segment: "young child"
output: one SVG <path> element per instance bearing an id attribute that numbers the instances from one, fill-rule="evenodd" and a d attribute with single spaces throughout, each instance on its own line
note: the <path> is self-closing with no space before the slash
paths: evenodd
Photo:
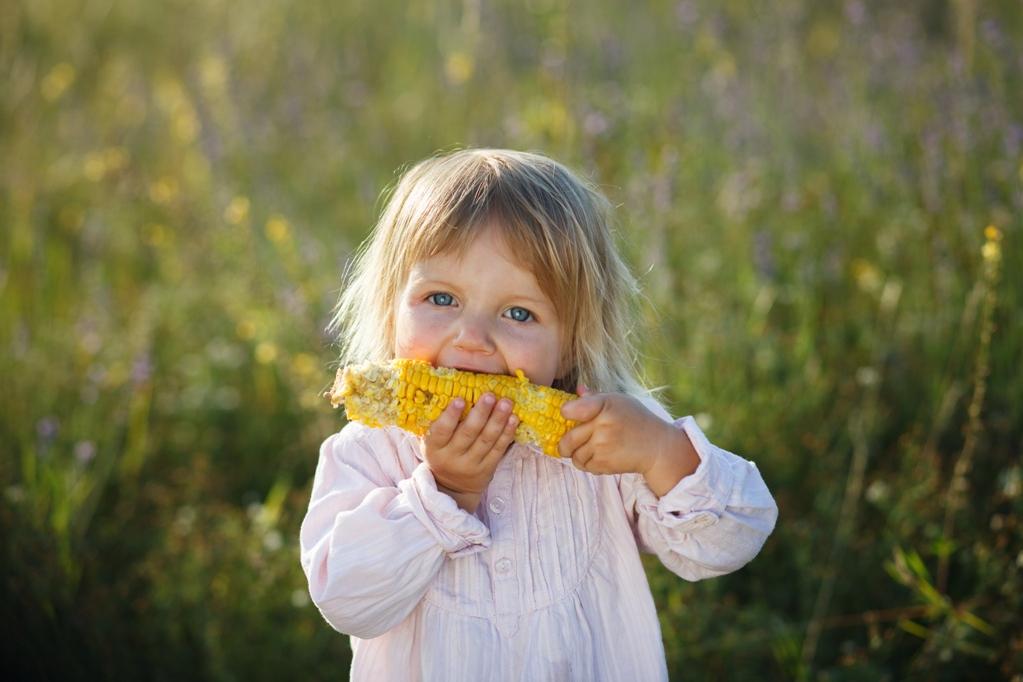
<path id="1" fill-rule="evenodd" d="M 488 394 L 461 420 L 462 400 L 453 400 L 422 439 L 396 428 L 371 428 L 352 422 L 323 442 L 308 511 L 301 528 L 301 558 L 313 601 L 333 628 L 352 636 L 352 680 L 652 680 L 668 678 L 656 610 L 640 559 L 640 551 L 654 552 L 671 571 L 691 581 L 736 571 L 756 555 L 775 525 L 777 507 L 754 464 L 710 444 L 691 417 L 674 421 L 637 383 L 629 341 L 629 315 L 634 282 L 613 245 L 607 200 L 563 166 L 541 155 L 501 150 L 466 150 L 427 160 L 410 169 L 397 185 L 347 284 L 333 326 L 341 332 L 343 363 L 408 357 L 470 371 L 510 375 L 520 368 L 532 382 L 580 393 L 562 412 L 579 423 L 559 442 L 560 460 L 512 441 L 516 423 L 509 401 Z"/>

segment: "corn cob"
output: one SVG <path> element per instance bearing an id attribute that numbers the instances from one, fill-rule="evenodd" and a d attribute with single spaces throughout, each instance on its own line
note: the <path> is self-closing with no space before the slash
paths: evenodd
<path id="1" fill-rule="evenodd" d="M 385 362 L 350 365 L 339 369 L 333 387 L 327 394 L 335 408 L 344 403 L 348 419 L 358 421 L 372 427 L 395 425 L 422 437 L 454 397 L 462 397 L 466 403 L 463 418 L 485 392 L 492 392 L 498 399 L 507 398 L 513 402 L 513 412 L 519 420 L 514 439 L 521 443 L 535 446 L 548 455 L 559 458 L 557 447 L 559 440 L 576 423 L 561 416 L 561 405 L 577 397 L 553 388 L 531 384 L 520 369 L 515 376 L 482 374 L 441 367 L 436 368 L 424 361 L 399 359 Z"/>

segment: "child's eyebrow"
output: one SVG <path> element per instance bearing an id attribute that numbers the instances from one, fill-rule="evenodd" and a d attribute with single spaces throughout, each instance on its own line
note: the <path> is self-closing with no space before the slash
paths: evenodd
<path id="1" fill-rule="evenodd" d="M 457 289 L 458 287 L 453 283 L 446 280 L 434 277 L 424 276 L 413 276 L 410 280 L 410 284 L 416 287 L 431 286 L 438 286 L 446 288 Z"/>
<path id="2" fill-rule="evenodd" d="M 544 298 L 536 298 L 528 296 L 515 294 L 512 298 L 518 299 L 529 302 L 548 306 L 552 305 L 552 302 Z"/>

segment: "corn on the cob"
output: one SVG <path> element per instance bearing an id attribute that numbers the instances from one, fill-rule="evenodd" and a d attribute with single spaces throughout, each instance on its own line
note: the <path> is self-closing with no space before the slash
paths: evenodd
<path id="1" fill-rule="evenodd" d="M 335 408 L 344 403 L 348 419 L 359 421 L 371 427 L 396 425 L 421 437 L 454 397 L 462 397 L 466 402 L 463 418 L 485 392 L 492 392 L 498 399 L 507 398 L 513 402 L 513 412 L 519 420 L 514 439 L 521 443 L 536 446 L 547 455 L 558 457 L 557 445 L 561 438 L 575 423 L 562 417 L 560 410 L 562 404 L 577 397 L 553 388 L 531 384 L 520 369 L 515 376 L 482 374 L 441 367 L 436 368 L 424 361 L 399 359 L 385 362 L 350 365 L 339 369 L 333 387 L 327 394 Z"/>

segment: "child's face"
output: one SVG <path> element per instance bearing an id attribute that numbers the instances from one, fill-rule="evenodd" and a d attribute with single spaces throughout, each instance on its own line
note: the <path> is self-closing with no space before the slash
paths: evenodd
<path id="1" fill-rule="evenodd" d="M 427 360 L 435 365 L 494 374 L 512 374 L 520 368 L 533 383 L 549 386 L 558 377 L 563 330 L 553 304 L 541 289 L 532 273 L 520 264 L 497 229 L 487 228 L 473 240 L 462 257 L 452 253 L 439 254 L 414 265 L 397 301 L 396 320 L 395 357 Z"/>

